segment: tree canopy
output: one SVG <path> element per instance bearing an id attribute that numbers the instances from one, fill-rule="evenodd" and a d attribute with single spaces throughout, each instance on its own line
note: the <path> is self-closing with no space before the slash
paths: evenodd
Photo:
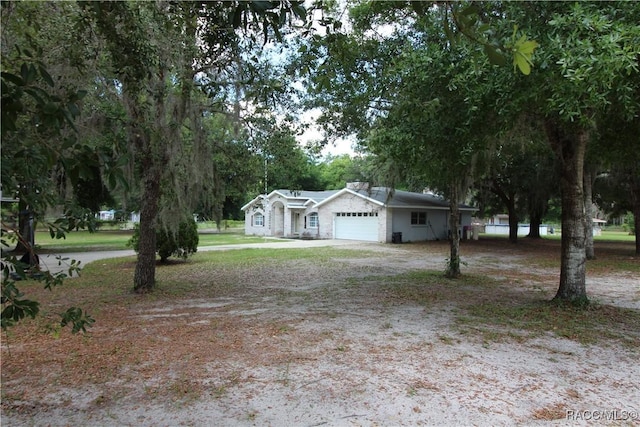
<path id="1" fill-rule="evenodd" d="M 403 166 L 395 168 L 442 192 L 455 202 L 463 200 L 471 186 L 487 169 L 488 159 L 506 155 L 505 145 L 523 121 L 538 127 L 529 134 L 543 135 L 556 157 L 562 201 L 562 265 L 557 298 L 574 301 L 586 300 L 585 273 L 585 230 L 583 172 L 586 147 L 597 135 L 597 124 L 615 108 L 621 126 L 626 127 L 637 120 L 639 103 L 637 95 L 639 45 L 636 6 L 628 3 L 463 3 L 452 9 L 438 5 L 412 12 L 401 2 L 392 4 L 365 3 L 351 9 L 352 24 L 349 31 L 330 33 L 308 46 L 301 47 L 301 62 L 315 70 L 309 78 L 313 102 L 323 109 L 325 126 L 329 132 L 358 134 L 366 147 L 378 156 Z M 517 73 L 495 64 L 503 61 L 492 57 L 496 46 L 511 46 Z M 509 174 L 511 182 L 525 170 L 518 160 Z M 459 23 L 465 38 L 450 37 L 449 29 Z M 500 35 L 508 41 L 486 44 Z M 457 256 L 454 233 L 451 261 Z M 455 264 L 450 266 L 451 276 L 459 273 Z M 478 46 L 483 46 L 485 56 L 477 56 Z M 456 220 L 452 217 L 450 227 L 455 230 Z M 470 24 L 475 31 L 464 34 Z"/>

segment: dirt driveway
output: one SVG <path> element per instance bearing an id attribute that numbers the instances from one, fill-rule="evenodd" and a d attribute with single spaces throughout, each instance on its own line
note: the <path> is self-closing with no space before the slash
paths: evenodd
<path id="1" fill-rule="evenodd" d="M 551 298 L 557 286 L 557 241 L 540 248 L 473 242 L 463 245 L 465 282 L 452 282 L 439 278 L 448 252 L 445 241 L 423 245 L 351 244 L 325 258 L 318 247 L 319 257 L 202 271 L 196 261 L 189 268 L 189 276 L 200 283 L 184 297 L 177 289 L 165 289 L 143 298 L 121 293 L 104 301 L 89 290 L 75 293 L 86 304 L 92 304 L 97 322 L 88 336 L 72 336 L 62 331 L 42 335 L 43 326 L 37 322 L 2 338 L 2 425 L 197 426 L 255 426 L 574 425 L 640 425 L 640 330 L 619 330 L 629 339 L 602 339 L 587 344 L 551 330 L 532 333 L 515 328 L 477 323 L 473 317 L 496 301 L 523 306 Z M 625 308 L 635 316 L 640 309 L 640 280 L 636 275 L 639 260 L 625 249 L 613 248 L 599 253 L 629 262 L 630 270 L 608 270 L 603 266 L 589 276 L 588 288 L 591 298 L 606 306 Z M 169 266 L 158 270 L 161 279 L 169 282 L 185 272 Z M 128 275 L 129 264 L 114 259 L 110 265 Z M 531 263 L 531 250 L 536 250 L 536 263 Z"/>

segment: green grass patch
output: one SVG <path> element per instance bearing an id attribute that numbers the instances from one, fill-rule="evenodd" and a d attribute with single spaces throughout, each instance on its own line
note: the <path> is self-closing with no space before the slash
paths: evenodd
<path id="1" fill-rule="evenodd" d="M 624 231 L 611 231 L 603 230 L 599 236 L 594 236 L 594 241 L 603 241 L 624 242 L 635 242 L 635 235 L 630 234 Z"/>
<path id="2" fill-rule="evenodd" d="M 485 342 L 521 341 L 549 333 L 585 344 L 605 343 L 610 342 L 613 346 L 619 343 L 628 347 L 640 348 L 640 311 L 600 304 L 593 302 L 583 307 L 552 301 L 538 300 L 539 295 L 513 289 L 520 286 L 514 282 L 474 275 L 465 275 L 457 279 L 446 279 L 440 271 L 418 271 L 384 278 L 372 276 L 367 280 L 371 282 L 384 281 L 382 295 L 384 305 L 415 303 L 431 309 L 449 307 L 454 309 L 456 327 L 461 334 L 468 336 L 478 336 Z"/>
<path id="3" fill-rule="evenodd" d="M 311 262 L 316 265 L 328 264 L 345 257 L 365 257 L 370 254 L 365 251 L 357 251 L 328 247 L 309 249 L 276 249 L 256 248 L 201 252 L 185 260 L 170 259 L 166 265 L 157 264 L 156 270 L 157 288 L 148 298 L 161 299 L 170 296 L 176 298 L 191 298 L 197 295 L 205 297 L 217 297 L 228 294 L 239 287 L 260 282 L 260 277 L 267 277 L 274 270 L 290 271 L 300 263 Z M 105 288 L 109 296 L 130 292 L 132 286 L 135 260 L 109 259 L 88 264 L 81 277 L 68 282 L 80 287 Z M 116 276 L 113 271 L 119 271 Z"/>
<path id="4" fill-rule="evenodd" d="M 640 258 L 614 259 L 609 258 L 605 259 L 596 258 L 595 260 L 589 260 L 587 264 L 587 274 L 608 274 L 616 272 L 626 272 L 640 274 Z"/>
<path id="5" fill-rule="evenodd" d="M 521 337 L 521 334 L 513 335 L 519 331 L 525 332 L 529 337 L 535 337 L 550 333 L 560 337 L 567 338 L 585 344 L 609 342 L 613 345 L 620 343 L 629 347 L 640 347 L 640 311 L 592 303 L 582 307 L 555 301 L 542 301 L 526 302 L 501 300 L 470 303 L 457 319 L 458 325 L 465 334 L 478 333 L 486 340 L 499 341 L 507 337 Z"/>
<path id="6" fill-rule="evenodd" d="M 105 230 L 92 233 L 84 230 L 80 231 L 74 231 L 67 233 L 64 239 L 52 239 L 48 231 L 36 231 L 35 236 L 36 247 L 41 253 L 58 252 L 70 252 L 100 250 L 120 250 L 127 249 L 126 244 L 132 235 L 132 231 L 124 230 Z"/>
<path id="7" fill-rule="evenodd" d="M 127 243 L 134 232 L 130 230 L 104 230 L 91 233 L 85 230 L 68 232 L 64 239 L 52 239 L 47 231 L 36 231 L 35 240 L 39 253 L 55 253 L 94 251 L 119 250 L 129 249 Z M 280 242 L 284 240 L 244 235 L 244 231 L 234 231 L 232 232 L 200 232 L 198 246 L 209 246 L 276 242 Z"/>
<path id="8" fill-rule="evenodd" d="M 262 248 L 251 248 L 222 251 L 201 252 L 196 254 L 190 259 L 189 264 L 195 267 L 199 264 L 205 264 L 213 268 L 220 267 L 235 267 L 276 266 L 280 263 L 285 263 L 294 262 L 298 260 L 311 260 L 320 263 L 349 256 L 352 257 L 357 254 L 365 256 L 370 252 L 328 247 L 319 247 L 304 249 L 294 248 L 288 249 L 280 248 L 276 249 Z"/>
<path id="9" fill-rule="evenodd" d="M 444 304 L 455 303 L 459 300 L 463 300 L 469 296 L 475 295 L 495 286 L 497 282 L 493 279 L 484 276 L 472 275 L 467 275 L 454 279 L 446 278 L 442 271 L 425 270 L 421 271 L 415 271 L 387 277 L 371 276 L 365 280 L 375 283 L 379 282 L 383 283 L 381 291 L 384 298 L 384 303 L 391 304 L 411 302 L 428 307 Z"/>

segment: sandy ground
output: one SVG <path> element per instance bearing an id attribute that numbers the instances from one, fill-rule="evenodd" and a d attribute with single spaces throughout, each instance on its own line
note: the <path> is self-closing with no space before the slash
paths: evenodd
<path id="1" fill-rule="evenodd" d="M 127 302 L 99 313 L 103 316 L 88 337 L 68 336 L 38 339 L 38 344 L 3 342 L 2 426 L 282 426 L 547 425 L 640 425 L 640 349 L 606 342 L 585 345 L 550 332 L 524 337 L 501 335 L 493 341 L 468 326 L 460 329 L 461 301 L 434 295 L 421 304 L 386 287 L 384 277 L 415 271 L 442 270 L 447 246 L 435 243 L 426 255 L 410 245 L 362 244 L 347 246 L 368 251 L 366 257 L 355 254 L 328 265 L 300 262 L 283 271 L 258 268 L 249 272 L 217 272 L 202 280 L 219 287 L 213 298 L 207 290 L 186 299 L 147 298 L 136 303 Z M 496 277 L 505 286 L 515 286 L 514 297 L 532 300 L 554 296 L 558 271 L 528 265 L 525 254 L 507 248 L 501 253 L 479 250 L 465 257 L 464 271 Z M 589 277 L 589 295 L 601 303 L 640 310 L 640 279 L 623 271 Z"/>

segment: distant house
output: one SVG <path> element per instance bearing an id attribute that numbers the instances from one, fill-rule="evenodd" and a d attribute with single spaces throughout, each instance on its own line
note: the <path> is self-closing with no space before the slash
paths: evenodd
<path id="1" fill-rule="evenodd" d="M 105 221 L 111 221 L 115 219 L 115 210 L 103 210 L 99 212 L 99 219 Z"/>
<path id="2" fill-rule="evenodd" d="M 607 223 L 607 221 L 602 219 L 596 218 L 592 218 L 593 226 L 592 228 L 593 236 L 600 236 L 602 233 L 602 229 Z"/>
<path id="3" fill-rule="evenodd" d="M 484 227 L 484 232 L 488 234 L 494 234 L 509 235 L 509 214 L 497 214 L 490 218 L 489 218 Z M 593 226 L 593 236 L 601 236 L 602 228 L 608 221 L 596 218 L 592 218 Z M 542 223 L 539 227 L 539 231 L 541 236 L 549 234 L 553 234 L 557 231 L 552 227 Z M 530 224 L 526 224 L 518 223 L 518 236 L 525 236 L 529 234 L 530 230 Z"/>
<path id="4" fill-rule="evenodd" d="M 449 202 L 435 195 L 395 190 L 384 187 L 369 187 L 362 183 L 348 183 L 345 189 L 325 191 L 302 191 L 276 190 L 267 195 L 260 195 L 241 208 L 245 213 L 245 234 L 262 236 L 358 240 L 380 242 L 405 241 L 419 241 L 445 239 L 449 237 Z M 461 219 L 460 230 L 471 224 L 471 215 L 477 209 L 461 204 Z"/>

